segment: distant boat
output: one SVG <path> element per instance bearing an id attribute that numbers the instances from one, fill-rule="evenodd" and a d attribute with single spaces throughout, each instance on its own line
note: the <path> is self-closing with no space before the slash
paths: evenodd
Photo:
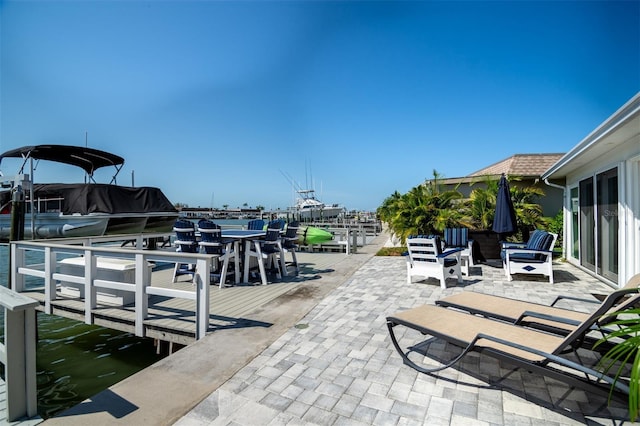
<path id="1" fill-rule="evenodd" d="M 337 204 L 326 204 L 322 202 L 315 197 L 315 190 L 309 189 L 304 190 L 297 190 L 298 197 L 294 206 L 289 209 L 295 217 L 302 221 L 318 220 L 333 219 L 341 216 L 345 213 L 345 208 Z"/>
<path id="2" fill-rule="evenodd" d="M 12 192 L 19 186 L 24 194 L 25 203 L 24 238 L 29 239 L 94 236 L 148 232 L 170 232 L 179 213 L 159 188 L 151 187 L 128 187 L 115 184 L 116 178 L 125 161 L 120 156 L 92 148 L 64 145 L 37 145 L 23 147 L 0 154 L 0 166 L 4 158 L 22 158 L 22 165 L 15 176 L 0 176 L 3 188 L 12 188 L 0 192 L 0 239 L 6 240 L 10 237 Z M 86 173 L 89 183 L 64 184 L 60 183 L 33 183 L 33 160 L 44 160 L 72 165 L 82 168 Z M 95 182 L 93 175 L 96 169 L 113 165 L 116 171 L 109 184 L 100 184 Z M 24 171 L 28 163 L 30 167 L 29 174 Z"/>

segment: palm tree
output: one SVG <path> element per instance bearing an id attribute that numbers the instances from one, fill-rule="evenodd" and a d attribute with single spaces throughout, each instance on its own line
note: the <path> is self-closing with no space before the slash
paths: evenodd
<path id="1" fill-rule="evenodd" d="M 473 189 L 468 200 L 462 200 L 462 195 L 457 189 L 447 190 L 440 183 L 440 175 L 434 169 L 432 178 L 402 194 L 396 191 L 384 200 L 382 204 L 377 210 L 378 217 L 387 224 L 392 232 L 403 241 L 410 235 L 424 235 L 440 233 L 446 228 L 461 226 L 476 230 L 490 230 L 493 224 L 499 180 L 489 176 L 480 179 L 485 187 Z M 542 208 L 533 200 L 545 194 L 541 189 L 534 187 L 518 187 L 512 184 L 510 188 L 519 230 L 522 235 L 513 236 L 527 239 L 529 230 L 537 228 L 547 229 L 547 221 L 542 215 Z M 518 177 L 511 177 L 511 180 L 518 181 Z"/>
<path id="2" fill-rule="evenodd" d="M 389 223 L 394 215 L 397 209 L 399 200 L 403 197 L 397 190 L 393 194 L 385 199 L 380 207 L 377 208 L 377 214 L 381 221 Z"/>
<path id="3" fill-rule="evenodd" d="M 427 234 L 433 234 L 444 230 L 444 228 L 457 225 L 462 218 L 462 212 L 455 206 L 455 202 L 463 196 L 456 190 L 443 190 L 439 180 L 441 176 L 434 170 L 433 174 L 434 178 L 415 187 L 402 196 L 396 191 L 392 196 L 387 198 L 378 211 L 381 220 L 387 222 L 393 233 L 403 241 L 410 235 Z"/>
<path id="4" fill-rule="evenodd" d="M 542 209 L 540 205 L 534 202 L 536 198 L 544 196 L 543 190 L 534 186 L 522 187 L 510 184 L 510 192 L 516 215 L 519 235 L 513 237 L 526 242 L 530 230 L 538 228 L 546 229 L 548 222 L 542 215 Z M 499 180 L 488 176 L 483 179 L 484 188 L 476 188 L 471 192 L 470 197 L 465 204 L 466 217 L 465 221 L 467 227 L 480 230 L 488 230 L 492 227 L 495 211 Z M 521 178 L 510 176 L 509 181 L 519 181 Z"/>
<path id="5" fill-rule="evenodd" d="M 519 187 L 515 185 L 511 185 L 510 190 L 517 218 L 519 232 L 521 233 L 520 240 L 527 241 L 529 237 L 529 231 L 539 228 L 545 229 L 549 226 L 549 221 L 543 217 L 542 207 L 533 201 L 538 198 L 544 196 L 544 191 L 540 188 L 532 186 L 524 187 Z M 511 178 L 512 180 L 516 181 L 520 178 Z"/>
<path id="6" fill-rule="evenodd" d="M 481 230 L 487 230 L 491 229 L 495 212 L 497 192 L 498 192 L 498 180 L 486 176 L 481 182 L 484 184 L 484 188 L 474 188 L 471 193 L 469 198 L 464 204 L 465 215 L 464 226 L 472 229 Z M 475 182 L 470 185 L 473 185 L 479 182 Z"/>

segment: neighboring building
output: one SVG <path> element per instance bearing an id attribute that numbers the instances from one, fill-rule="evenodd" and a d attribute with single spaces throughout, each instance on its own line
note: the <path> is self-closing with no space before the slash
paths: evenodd
<path id="1" fill-rule="evenodd" d="M 225 209 L 193 207 L 182 207 L 178 209 L 179 211 L 180 217 L 188 219 L 201 219 L 205 218 L 210 219 L 251 219 L 261 217 L 263 212 L 261 210 L 252 208 L 235 208 Z"/>
<path id="2" fill-rule="evenodd" d="M 482 169 L 462 178 L 443 179 L 442 183 L 451 189 L 457 185 L 457 189 L 464 197 L 468 197 L 474 188 L 485 187 L 484 180 L 488 178 L 498 180 L 503 172 L 507 177 L 517 177 L 518 180 L 512 179 L 509 185 L 527 187 L 533 186 L 539 188 L 544 192 L 545 196 L 534 201 L 543 208 L 543 216 L 554 217 L 563 209 L 563 190 L 560 188 L 547 186 L 541 179 L 542 174 L 546 171 L 564 155 L 560 153 L 541 153 L 539 154 L 516 154 Z"/>
<path id="3" fill-rule="evenodd" d="M 564 188 L 564 255 L 567 261 L 590 272 L 605 282 L 617 287 L 622 287 L 632 275 L 640 272 L 640 91 L 616 112 L 552 166 L 542 175 L 542 179 L 553 187 L 560 186 Z"/>

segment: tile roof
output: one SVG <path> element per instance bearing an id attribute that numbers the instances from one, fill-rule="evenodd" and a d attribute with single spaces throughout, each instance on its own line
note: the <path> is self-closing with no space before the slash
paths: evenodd
<path id="1" fill-rule="evenodd" d="M 543 154 L 516 154 L 508 158 L 482 169 L 470 174 L 469 177 L 489 175 L 498 175 L 505 173 L 506 175 L 526 177 L 539 177 L 560 159 L 565 154 L 561 153 L 545 153 Z"/>

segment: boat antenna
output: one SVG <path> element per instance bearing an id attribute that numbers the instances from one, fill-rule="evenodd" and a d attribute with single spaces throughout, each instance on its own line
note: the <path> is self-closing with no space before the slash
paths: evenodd
<path id="1" fill-rule="evenodd" d="M 293 189 L 297 192 L 302 191 L 302 189 L 298 183 L 288 174 L 284 172 L 281 170 L 279 170 L 280 172 L 291 185 Z"/>
<path id="2" fill-rule="evenodd" d="M 304 190 L 300 187 L 299 183 L 296 182 L 291 176 L 280 169 L 280 172 L 290 184 L 292 189 L 292 195 L 293 201 L 295 204 L 296 194 L 303 195 Z"/>

